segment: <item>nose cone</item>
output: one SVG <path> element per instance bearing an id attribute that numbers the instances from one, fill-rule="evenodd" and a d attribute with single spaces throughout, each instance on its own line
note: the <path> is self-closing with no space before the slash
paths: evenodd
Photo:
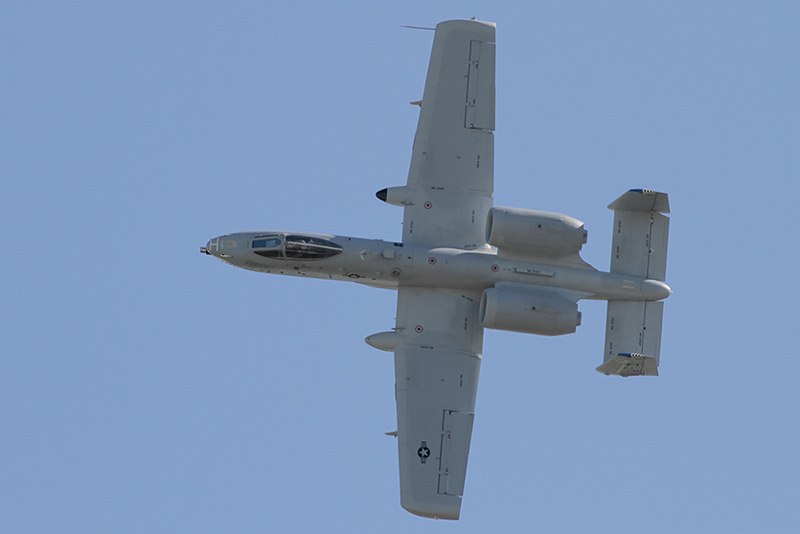
<path id="1" fill-rule="evenodd" d="M 201 247 L 200 252 L 225 260 L 232 257 L 245 246 L 245 241 L 242 240 L 241 236 L 231 235 L 224 235 L 226 236 L 215 237 L 208 242 L 205 247 Z"/>
<path id="2" fill-rule="evenodd" d="M 218 256 L 218 253 L 220 249 L 220 239 L 222 239 L 218 237 L 210 240 L 205 246 L 200 249 L 201 253 L 203 253 L 214 256 Z"/>
<path id="3" fill-rule="evenodd" d="M 642 282 L 642 293 L 647 301 L 655 301 L 667 298 L 672 294 L 672 290 L 668 285 L 661 281 L 648 279 Z"/>

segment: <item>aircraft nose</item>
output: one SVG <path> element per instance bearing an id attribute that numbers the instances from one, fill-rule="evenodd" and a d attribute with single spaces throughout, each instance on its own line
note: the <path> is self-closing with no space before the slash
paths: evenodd
<path id="1" fill-rule="evenodd" d="M 200 252 L 209 255 L 216 255 L 219 251 L 221 247 L 220 242 L 220 237 L 209 240 L 206 246 L 200 248 Z"/>
<path id="2" fill-rule="evenodd" d="M 237 234 L 225 235 L 211 239 L 206 245 L 200 249 L 201 252 L 216 257 L 225 261 L 230 258 L 240 255 L 242 250 L 246 249 L 247 245 L 247 241 L 244 236 Z"/>
<path id="3" fill-rule="evenodd" d="M 672 294 L 672 290 L 668 285 L 661 281 L 649 279 L 642 282 L 642 295 L 649 301 L 654 301 L 663 299 L 668 297 Z"/>

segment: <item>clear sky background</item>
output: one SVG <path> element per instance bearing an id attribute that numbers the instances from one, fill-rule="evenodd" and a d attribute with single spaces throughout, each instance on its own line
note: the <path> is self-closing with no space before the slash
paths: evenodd
<path id="1" fill-rule="evenodd" d="M 0 292 L 0 532 L 30 532 L 797 532 L 800 527 L 800 352 L 798 348 L 797 206 L 800 190 L 800 6 L 796 2 L 648 1 L 499 2 L 405 0 L 401 2 L 5 2 L 0 11 L 0 226 L 4 235 Z M 396 428 L 392 355 L 367 347 L 362 338 L 394 326 L 395 293 L 351 284 L 262 275 L 236 269 L 198 252 L 209 238 L 228 232 L 269 229 L 316 232 L 398 240 L 402 210 L 376 200 L 375 190 L 405 183 L 419 109 L 407 103 L 421 97 L 433 33 L 400 28 L 472 16 L 497 23 L 495 204 L 567 213 L 585 222 L 590 237 L 582 256 L 597 268 L 609 268 L 612 213 L 605 206 L 629 188 L 650 188 L 670 193 L 672 217 L 667 281 L 675 291 L 665 308 L 660 377 L 623 379 L 599 375 L 605 324 L 605 303 L 582 302 L 583 324 L 575 335 L 551 338 L 487 330 L 462 520 L 452 523 L 417 518 L 400 509 L 396 440 L 383 434 Z"/>

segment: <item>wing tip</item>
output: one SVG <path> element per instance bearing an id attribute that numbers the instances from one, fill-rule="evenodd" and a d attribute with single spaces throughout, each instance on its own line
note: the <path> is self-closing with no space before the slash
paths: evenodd
<path id="1" fill-rule="evenodd" d="M 624 377 L 635 376 L 658 376 L 658 364 L 655 357 L 637 353 L 618 353 L 617 355 L 607 360 L 595 370 L 607 376 L 612 375 L 616 375 Z"/>
<path id="2" fill-rule="evenodd" d="M 450 30 L 454 31 L 461 30 L 469 30 L 474 32 L 487 31 L 491 33 L 491 37 L 488 41 L 494 41 L 494 37 L 496 30 L 496 22 L 478 20 L 474 18 L 471 19 L 453 19 L 440 22 L 436 26 L 436 32 L 440 34 L 440 30 Z M 485 38 L 489 38 L 488 34 Z"/>
<path id="3" fill-rule="evenodd" d="M 418 501 L 404 494 L 401 498 L 401 506 L 410 513 L 418 516 L 433 519 L 456 520 L 460 519 L 461 497 L 450 496 L 449 503 L 444 503 L 440 502 L 436 503 Z"/>

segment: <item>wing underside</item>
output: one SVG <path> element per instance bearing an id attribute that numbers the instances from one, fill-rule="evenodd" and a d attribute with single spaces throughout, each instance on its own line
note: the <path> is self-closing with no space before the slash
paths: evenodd
<path id="1" fill-rule="evenodd" d="M 464 487 L 480 365 L 483 331 L 478 322 L 479 296 L 456 291 L 425 288 L 400 288 L 398 299 L 397 329 L 408 341 L 395 350 L 395 359 L 399 465 L 402 507 L 414 514 L 444 519 L 458 519 Z"/>
<path id="2" fill-rule="evenodd" d="M 474 248 L 485 243 L 485 224 L 487 214 L 492 205 L 493 181 L 495 94 L 495 24 L 472 20 L 452 20 L 437 25 L 426 81 L 407 183 L 411 200 L 405 207 L 403 237 L 403 243 L 422 243 L 460 248 Z"/>
<path id="3" fill-rule="evenodd" d="M 480 295 L 454 290 L 411 287 L 399 287 L 396 329 L 405 341 L 395 349 L 395 359 L 399 465 L 402 507 L 419 516 L 458 520 L 465 481 L 482 350 L 483 332 L 478 315 Z M 403 244 L 423 244 L 434 247 L 476 248 L 486 243 L 485 226 L 493 195 L 495 24 L 470 19 L 441 22 L 436 29 L 406 187 L 403 235 Z"/>

